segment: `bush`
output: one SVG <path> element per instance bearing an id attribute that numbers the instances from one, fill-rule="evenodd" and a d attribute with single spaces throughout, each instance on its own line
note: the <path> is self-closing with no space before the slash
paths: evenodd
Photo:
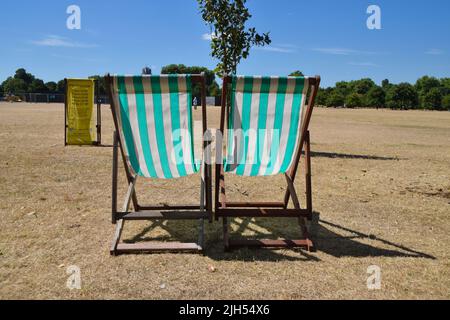
<path id="1" fill-rule="evenodd" d="M 440 89 L 436 88 L 432 88 L 428 93 L 423 96 L 423 108 L 433 110 L 431 109 L 441 110 L 442 108 L 442 97 Z"/>
<path id="2" fill-rule="evenodd" d="M 366 101 L 365 105 L 368 107 L 372 107 L 381 108 L 385 106 L 385 102 L 386 96 L 385 92 L 381 87 L 375 86 L 377 87 L 372 87 L 367 94 Z"/>
<path id="3" fill-rule="evenodd" d="M 393 109 L 410 109 L 418 107 L 418 95 L 415 89 L 411 84 L 407 83 L 401 83 L 394 86 L 387 92 L 386 102 L 389 107 Z"/>
<path id="4" fill-rule="evenodd" d="M 346 107 L 350 108 L 354 108 L 363 107 L 363 102 L 361 94 L 353 93 L 346 98 Z"/>
<path id="5" fill-rule="evenodd" d="M 442 108 L 443 110 L 447 110 L 450 111 L 450 94 L 445 96 L 442 99 Z"/>
<path id="6" fill-rule="evenodd" d="M 345 97 L 340 93 L 338 92 L 334 92 L 330 94 L 327 100 L 326 105 L 329 107 L 336 107 L 343 106 L 345 101 Z"/>

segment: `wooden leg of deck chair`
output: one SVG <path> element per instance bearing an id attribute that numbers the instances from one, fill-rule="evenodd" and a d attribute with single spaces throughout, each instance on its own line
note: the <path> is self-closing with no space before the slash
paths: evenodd
<path id="1" fill-rule="evenodd" d="M 116 224 L 116 228 L 114 236 L 110 250 L 110 254 L 113 255 L 117 255 L 117 247 L 119 243 L 121 235 L 123 229 L 124 221 L 123 219 L 119 219 Z"/>
<path id="2" fill-rule="evenodd" d="M 310 251 L 313 249 L 313 244 L 309 238 L 309 234 L 307 229 L 306 220 L 304 217 L 299 217 L 298 220 L 301 230 L 303 236 L 306 244 L 307 250 Z M 288 186 L 288 189 L 290 193 L 294 206 L 295 209 L 300 209 L 300 205 L 293 181 L 290 176 L 287 174 L 285 175 Z"/>
<path id="3" fill-rule="evenodd" d="M 112 175 L 112 198 L 111 196 L 112 202 L 112 224 L 116 224 L 117 217 L 116 219 L 117 211 L 117 189 L 118 167 L 118 136 L 116 131 L 114 132 L 113 141 L 114 139 L 113 148 L 113 154 Z"/>
<path id="4" fill-rule="evenodd" d="M 311 167 L 310 146 L 310 134 L 308 130 L 305 137 L 305 168 L 306 190 L 306 206 L 308 213 L 308 220 L 312 222 L 312 200 L 311 171 Z"/>

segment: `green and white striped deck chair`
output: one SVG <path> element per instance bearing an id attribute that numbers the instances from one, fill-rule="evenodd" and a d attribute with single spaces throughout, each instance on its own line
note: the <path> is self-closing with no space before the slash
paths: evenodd
<path id="1" fill-rule="evenodd" d="M 106 76 L 106 81 L 110 92 L 111 106 L 116 131 L 114 137 L 112 205 L 112 221 L 117 224 L 116 231 L 111 249 L 112 254 L 133 252 L 174 251 L 201 251 L 203 247 L 203 219 L 211 219 L 211 169 L 203 151 L 201 161 L 195 160 L 194 147 L 192 103 L 192 84 L 200 84 L 202 93 L 202 121 L 204 137 L 206 132 L 205 78 L 203 74 L 199 75 L 124 76 Z M 199 219 L 200 223 L 199 239 L 197 243 L 163 242 L 129 243 L 119 243 L 124 221 L 129 220 L 167 220 L 169 219 Z M 184 177 L 196 173 L 201 170 L 200 201 L 199 205 L 140 205 L 137 199 L 135 185 L 138 177 L 158 179 L 172 179 Z M 129 187 L 122 210 L 117 211 L 117 177 L 118 147 L 121 152 Z M 174 194 L 185 192 L 174 183 Z M 204 151 L 207 143 L 202 137 Z M 132 202 L 134 211 L 128 210 Z"/>
<path id="2" fill-rule="evenodd" d="M 312 215 L 309 133 L 308 128 L 314 104 L 314 100 L 320 83 L 320 77 L 277 77 L 245 76 L 227 76 L 224 80 L 222 102 L 221 124 L 220 131 L 227 143 L 226 154 L 222 157 L 223 146 L 219 140 L 216 148 L 218 159 L 226 158 L 216 164 L 216 219 L 222 216 L 224 224 L 224 240 L 226 249 L 233 246 L 249 245 L 273 247 L 300 246 L 310 249 L 314 246 L 308 236 L 305 219 L 311 219 Z M 303 235 L 301 240 L 229 240 L 227 221 L 227 217 L 298 217 Z M 225 199 L 225 173 L 248 177 L 284 174 L 287 182 L 287 191 L 283 202 L 230 202 Z M 305 151 L 306 203 L 306 209 L 301 209 L 294 185 L 295 176 L 302 151 Z M 289 198 L 292 198 L 294 209 L 288 209 Z M 225 133 L 225 119 L 228 119 L 227 133 Z"/>

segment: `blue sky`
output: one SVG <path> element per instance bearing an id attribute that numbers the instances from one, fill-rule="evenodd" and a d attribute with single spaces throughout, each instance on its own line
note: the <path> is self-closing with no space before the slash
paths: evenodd
<path id="1" fill-rule="evenodd" d="M 249 58 L 240 64 L 238 74 L 285 75 L 298 68 L 308 75 L 321 74 L 324 86 L 334 85 L 336 81 L 370 77 L 378 83 L 387 78 L 396 83 L 404 81 L 414 82 L 419 77 L 426 74 L 441 77 L 450 77 L 450 0 L 411 1 L 405 0 L 318 0 L 314 1 L 296 0 L 249 0 L 248 5 L 253 16 L 250 22 L 260 32 L 270 31 L 272 43 L 269 47 L 252 50 Z M 2 0 L 0 12 L 0 82 L 21 66 L 46 81 L 59 80 L 65 77 L 86 77 L 93 74 L 117 73 L 122 74 L 138 74 L 145 65 L 152 66 L 154 73 L 159 73 L 161 66 L 172 63 L 215 67 L 215 62 L 210 56 L 209 42 L 204 39 L 209 30 L 200 17 L 196 0 L 130 0 L 126 1 L 106 0 L 44 0 L 38 1 L 12 0 Z M 381 8 L 382 30 L 370 30 L 366 27 L 367 7 L 373 3 Z M 66 29 L 67 7 L 76 3 L 81 9 L 81 30 L 70 30 Z"/>

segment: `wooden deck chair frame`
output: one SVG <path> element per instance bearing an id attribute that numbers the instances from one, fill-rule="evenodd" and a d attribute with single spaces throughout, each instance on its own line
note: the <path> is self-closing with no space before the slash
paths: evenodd
<path id="1" fill-rule="evenodd" d="M 94 94 L 96 106 L 96 132 L 97 140 L 92 142 L 91 146 L 102 146 L 101 139 L 101 106 L 102 106 L 100 97 L 99 84 L 99 80 L 95 78 L 94 83 L 95 92 Z M 65 125 L 64 134 L 64 145 L 66 146 L 68 145 L 67 138 L 67 131 L 69 127 L 68 124 L 68 94 L 67 89 L 68 91 L 67 79 L 64 79 L 65 90 L 64 105 L 64 127 Z"/>
<path id="2" fill-rule="evenodd" d="M 119 130 L 118 122 L 115 111 L 114 100 L 112 94 L 112 77 L 108 74 L 105 78 L 107 86 L 115 128 L 113 150 L 112 183 L 112 223 L 117 225 L 110 250 L 111 255 L 131 253 L 145 253 L 170 252 L 198 252 L 200 253 L 204 251 L 204 220 L 207 219 L 212 223 L 212 191 L 211 180 L 212 174 L 210 162 L 211 163 L 209 151 L 210 139 L 203 139 L 210 133 L 207 129 L 206 100 L 206 84 L 204 75 L 191 75 L 192 84 L 200 84 L 201 88 L 202 120 L 202 126 L 203 134 L 202 145 L 204 152 L 204 156 L 202 160 L 201 175 L 201 194 L 200 205 L 180 204 L 148 205 L 141 205 L 138 201 L 135 187 L 137 176 L 132 175 L 126 161 L 124 150 L 119 138 L 118 130 Z M 120 240 L 125 221 L 130 221 L 133 220 L 199 220 L 199 233 L 197 243 L 173 242 L 164 242 L 121 243 Z M 128 189 L 121 210 L 118 212 L 117 205 L 118 165 L 118 150 L 120 150 L 128 184 Z M 130 211 L 130 204 L 132 204 L 134 211 Z"/>
<path id="3" fill-rule="evenodd" d="M 275 248 L 298 247 L 306 248 L 309 252 L 315 250 L 314 245 L 310 238 L 308 231 L 306 222 L 312 220 L 312 202 L 310 136 L 308 128 L 313 110 L 315 100 L 320 83 L 320 76 L 308 77 L 309 89 L 309 97 L 306 108 L 299 137 L 298 147 L 294 154 L 294 162 L 290 169 L 285 175 L 287 186 L 283 202 L 229 202 L 226 197 L 225 178 L 223 161 L 216 162 L 215 191 L 215 219 L 223 218 L 223 226 L 224 248 L 227 251 L 235 247 L 264 247 Z M 295 240 L 261 240 L 239 239 L 230 239 L 229 233 L 228 218 L 233 218 L 236 217 L 290 217 L 298 218 L 300 229 L 302 233 L 301 239 Z M 304 174 L 306 182 L 306 208 L 301 208 L 300 203 L 294 183 L 302 151 L 304 151 L 305 161 L 305 169 Z M 232 80 L 231 76 L 226 76 L 223 81 L 220 123 L 220 134 L 224 137 L 225 120 L 228 119 L 230 110 L 228 103 L 228 88 Z M 223 152 L 223 141 L 216 140 L 216 157 L 222 158 L 220 152 Z M 289 210 L 288 206 L 290 198 L 292 200 L 294 208 Z"/>

